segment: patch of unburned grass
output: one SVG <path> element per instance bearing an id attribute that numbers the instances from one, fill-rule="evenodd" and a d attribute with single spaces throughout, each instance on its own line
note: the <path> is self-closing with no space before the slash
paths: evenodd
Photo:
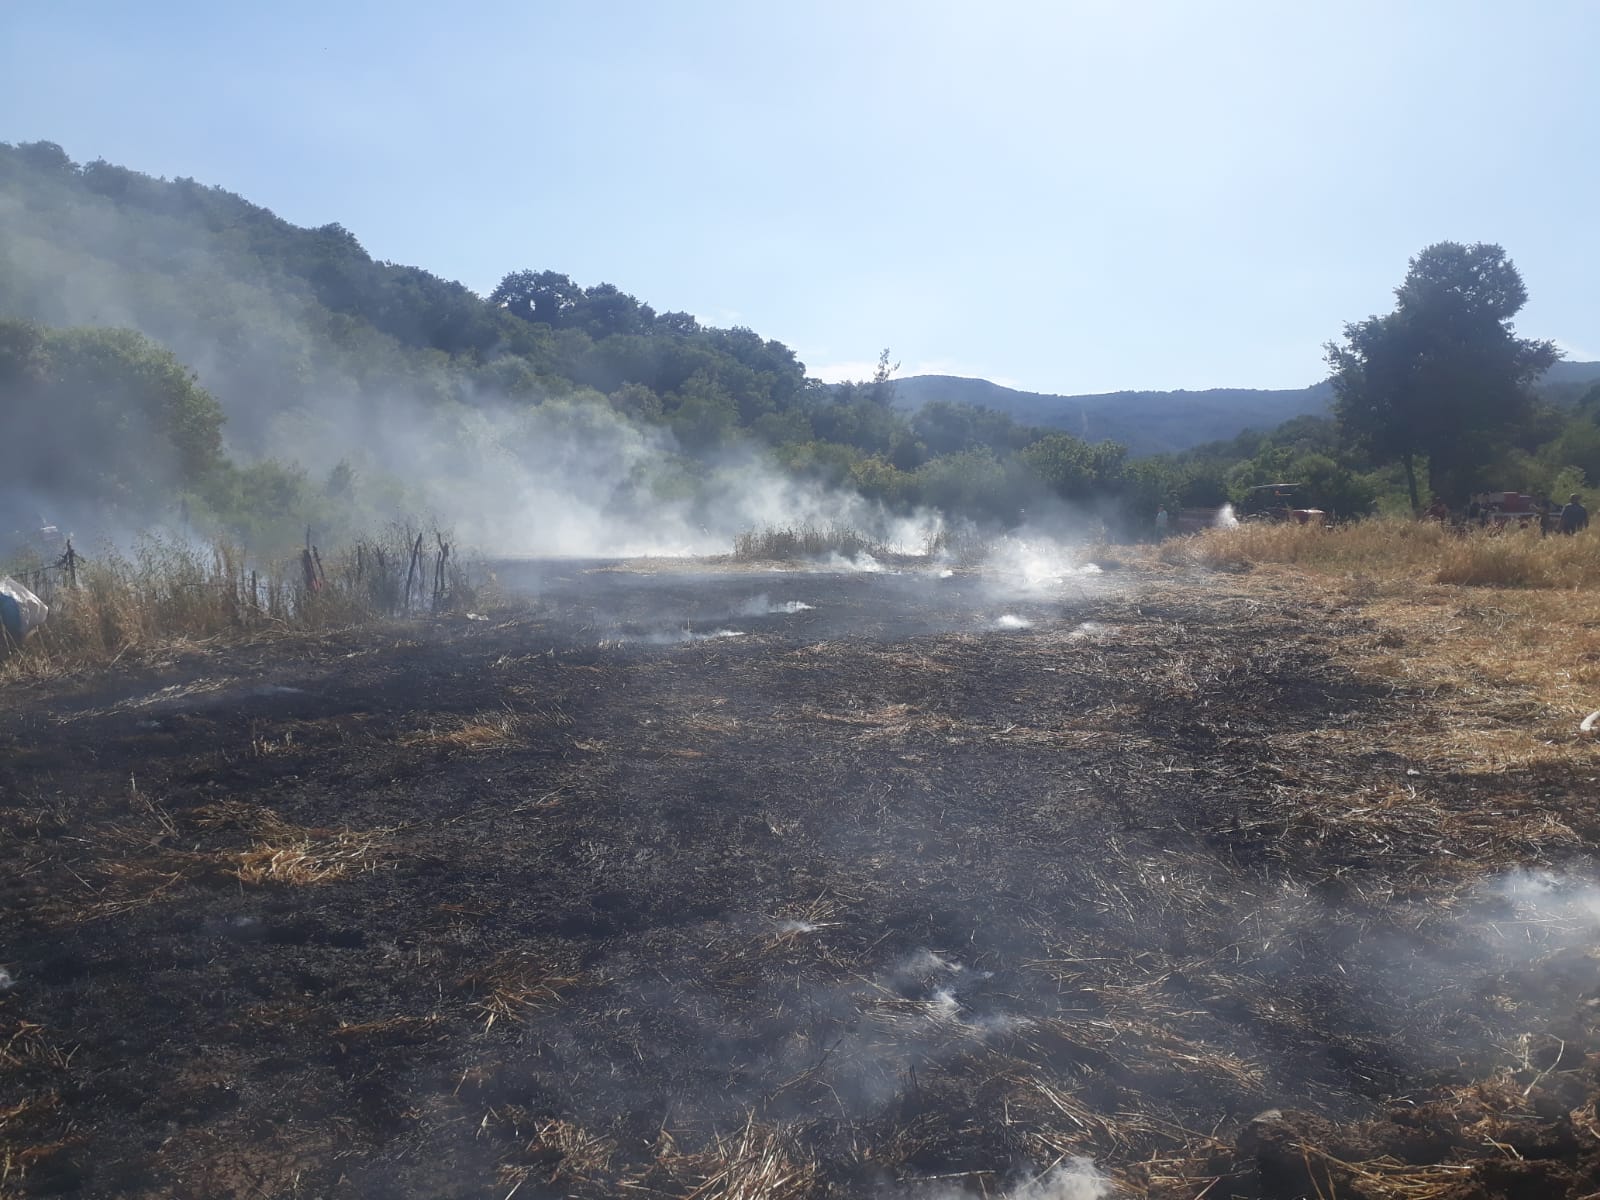
<path id="1" fill-rule="evenodd" d="M 515 714 L 502 713 L 483 713 L 446 720 L 426 729 L 405 735 L 401 739 L 401 744 L 408 747 L 463 752 L 491 750 L 515 744 L 519 740 L 520 722 Z"/>
<path id="2" fill-rule="evenodd" d="M 1250 523 L 1227 529 L 1214 529 L 1163 543 L 1156 554 L 1170 564 L 1240 569 L 1271 563 L 1404 576 L 1441 584 L 1509 588 L 1573 588 L 1600 585 L 1600 528 L 1569 536 L 1542 536 L 1533 529 L 1455 529 L 1435 523 L 1394 518 L 1369 520 L 1329 529 L 1311 525 Z"/>
<path id="3" fill-rule="evenodd" d="M 836 554 L 849 560 L 865 555 L 880 559 L 893 551 L 881 542 L 853 528 L 837 524 L 822 526 L 803 524 L 789 527 L 771 527 L 747 531 L 736 536 L 733 556 L 736 561 L 785 561 L 823 559 Z"/>
<path id="4" fill-rule="evenodd" d="M 346 832 L 319 839 L 306 838 L 278 844 L 262 843 L 238 854 L 235 873 L 241 882 L 249 884 L 275 884 L 293 886 L 311 886 L 373 868 L 379 860 L 377 844 L 368 836 Z"/>
<path id="5" fill-rule="evenodd" d="M 1588 588 L 1470 586 L 1435 582 L 1436 569 L 1384 569 L 1384 560 L 1353 560 L 1349 570 L 1330 564 L 1260 562 L 1250 573 L 1218 576 L 1211 584 L 1226 604 L 1301 602 L 1308 614 L 1337 613 L 1371 622 L 1371 633 L 1349 636 L 1333 647 L 1337 659 L 1362 678 L 1434 700 L 1410 719 L 1391 724 L 1379 747 L 1443 769 L 1500 772 L 1541 764 L 1591 765 L 1600 742 L 1577 729 L 1586 714 L 1600 708 L 1600 593 Z M 1329 752 L 1350 741 L 1351 735 L 1332 727 L 1319 733 Z M 1370 734 L 1362 734 L 1352 746 L 1370 744 Z"/>
<path id="6" fill-rule="evenodd" d="M 224 539 L 208 544 L 147 538 L 127 554 L 109 547 L 79 557 L 70 577 L 64 568 L 35 563 L 21 578 L 49 605 L 50 617 L 20 648 L 0 639 L 0 681 L 48 678 L 78 669 L 104 667 L 167 645 L 330 629 L 382 617 L 463 609 L 475 600 L 475 591 L 441 533 L 427 539 L 397 525 L 379 536 L 359 538 L 324 562 L 320 552 L 308 548 L 309 564 L 298 555 L 259 561 Z"/>
<path id="7" fill-rule="evenodd" d="M 818 1165 L 796 1146 L 785 1130 L 757 1122 L 752 1115 L 740 1132 L 726 1137 L 714 1137 L 709 1145 L 697 1151 L 682 1150 L 664 1130 L 656 1147 L 655 1168 L 649 1175 L 662 1174 L 674 1184 L 671 1194 L 727 1200 L 808 1200 L 817 1193 L 821 1180 Z"/>
<path id="8" fill-rule="evenodd" d="M 1212 585 L 1241 596 L 1299 594 L 1310 607 L 1335 608 L 1373 621 L 1373 636 L 1350 640 L 1340 654 L 1359 674 L 1441 699 L 1429 717 L 1395 726 L 1388 746 L 1429 762 L 1490 772 L 1561 760 L 1573 765 L 1591 760 L 1597 743 L 1576 728 L 1585 715 L 1600 706 L 1600 530 L 1541 537 L 1536 530 L 1458 531 L 1431 523 L 1387 518 L 1329 530 L 1295 525 L 1248 524 L 1167 542 L 1155 553 L 1162 562 L 1237 571 Z"/>
<path id="9" fill-rule="evenodd" d="M 218 851 L 229 872 L 242 883 L 254 885 L 314 886 L 379 867 L 388 857 L 390 829 L 366 830 L 308 828 L 295 825 L 268 809 L 237 802 L 222 801 L 199 811 L 197 824 L 204 830 L 242 830 L 251 834 L 252 842 L 246 849 Z M 198 853 L 188 856 L 203 865 L 214 857 Z"/>

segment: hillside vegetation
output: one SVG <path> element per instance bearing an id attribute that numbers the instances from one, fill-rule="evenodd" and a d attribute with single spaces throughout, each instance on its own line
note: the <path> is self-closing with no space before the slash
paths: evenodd
<path id="1" fill-rule="evenodd" d="M 985 380 L 942 375 L 920 375 L 896 380 L 896 404 L 910 412 L 933 400 L 991 408 L 1025 424 L 1065 431 L 1088 440 L 1111 440 L 1125 445 L 1132 456 L 1180 453 L 1204 444 L 1229 441 L 1242 430 L 1271 430 L 1300 416 L 1331 416 L 1334 393 L 1328 381 L 1297 389 L 1214 388 L 1201 390 L 1130 390 L 1107 393 L 1060 395 L 1022 391 Z M 1570 407 L 1600 378 L 1600 362 L 1558 362 L 1548 370 L 1536 389 L 1545 400 Z"/>
<path id="2" fill-rule="evenodd" d="M 104 161 L 78 165 L 52 143 L 0 147 L 0 317 L 6 320 L 0 381 L 29 376 L 29 347 L 109 335 L 52 331 L 116 328 L 122 371 L 137 376 L 141 361 L 164 354 L 173 366 L 171 406 L 183 407 L 186 389 L 212 398 L 226 423 L 205 462 L 162 447 L 150 485 L 138 495 L 111 486 L 85 493 L 74 476 L 41 466 L 11 478 L 29 493 L 14 508 L 114 512 L 126 525 L 147 522 L 186 503 L 240 533 L 266 538 L 265 515 L 280 514 L 281 533 L 404 505 L 482 509 L 559 475 L 555 494 L 579 493 L 587 512 L 636 518 L 678 504 L 688 525 L 727 519 L 729 490 L 716 472 L 755 452 L 783 478 L 858 495 L 892 513 L 928 506 L 1002 522 L 1062 491 L 1143 509 L 1156 493 L 1111 447 L 1098 448 L 970 406 L 939 406 L 912 418 L 895 410 L 888 375 L 856 385 L 826 386 L 811 378 L 789 347 L 745 328 L 708 328 L 686 312 L 659 312 L 608 282 L 584 287 L 552 271 L 514 270 L 488 298 L 418 269 L 374 260 L 341 225 L 302 230 L 232 193 L 187 179 L 161 180 Z M 135 460 L 115 424 L 63 377 L 50 385 L 51 402 L 71 410 L 71 445 L 54 426 L 31 429 L 25 455 L 42 463 L 79 456 L 119 479 Z M 518 483 L 461 495 L 462 480 L 492 468 Z"/>
<path id="3" fill-rule="evenodd" d="M 294 545 L 308 525 L 337 534 L 405 511 L 435 517 L 505 551 L 597 553 L 724 545 L 743 527 L 792 522 L 867 524 L 871 536 L 887 536 L 896 517 L 941 514 L 993 525 L 1091 519 L 1126 537 L 1147 530 L 1156 505 L 1219 505 L 1253 484 L 1291 478 L 1310 484 L 1312 501 L 1342 516 L 1407 505 L 1406 464 L 1427 491 L 1429 452 L 1359 437 L 1345 417 L 1308 412 L 1268 429 L 1279 393 L 1132 393 L 1082 400 L 1077 414 L 976 381 L 896 381 L 887 351 L 873 380 L 830 386 L 811 378 L 790 347 L 747 328 L 712 329 L 685 312 L 660 311 L 608 282 L 584 286 L 553 270 L 511 269 L 488 297 L 417 268 L 374 260 L 342 225 L 301 229 L 235 194 L 188 179 L 162 180 L 102 161 L 76 164 L 58 145 L 0 145 L 0 397 L 17 416 L 0 459 L 10 528 L 29 528 L 37 516 L 82 530 L 118 532 L 183 521 L 263 550 Z M 1577 364 L 1558 364 L 1539 397 L 1519 381 L 1494 436 L 1454 449 L 1452 489 L 1476 485 L 1567 492 L 1600 473 L 1600 394 Z M 1228 414 L 1254 396 L 1264 428 L 1163 456 L 1130 455 L 1205 430 L 1237 433 Z M 1325 384 L 1289 403 L 1325 409 Z"/>
<path id="4" fill-rule="evenodd" d="M 1275 390 L 1224 388 L 1193 391 L 1137 391 L 1076 395 L 1054 395 L 1012 389 L 984 380 L 937 375 L 915 376 L 897 381 L 897 403 L 912 412 L 926 402 L 940 401 L 989 407 L 1026 424 L 1062 430 L 1089 440 L 1111 440 L 1125 445 L 1133 456 L 1179 452 L 1204 443 L 1232 438 L 1244 428 L 1269 429 L 1300 415 L 1328 415 L 1333 392 L 1326 382 L 1302 389 Z"/>

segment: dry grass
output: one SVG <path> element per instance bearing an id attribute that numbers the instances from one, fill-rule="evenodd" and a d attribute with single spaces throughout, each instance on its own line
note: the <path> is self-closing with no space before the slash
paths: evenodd
<path id="1" fill-rule="evenodd" d="M 674 1186 L 664 1194 L 699 1200 L 804 1200 L 819 1193 L 822 1178 L 815 1162 L 798 1151 L 780 1128 L 757 1123 L 753 1115 L 736 1135 L 714 1137 L 709 1145 L 696 1152 L 683 1152 L 664 1130 L 656 1148 L 655 1170 Z M 645 1186 L 656 1186 L 648 1178 Z"/>
<path id="2" fill-rule="evenodd" d="M 61 1139 L 59 1113 L 61 1105 L 58 1088 L 66 1082 L 74 1052 L 57 1044 L 42 1025 L 0 1010 L 0 1091 L 0 1198 L 34 1193 L 23 1188 L 30 1174 L 69 1148 L 78 1138 Z"/>
<path id="3" fill-rule="evenodd" d="M 506 1200 L 520 1194 L 525 1186 L 542 1194 L 577 1196 L 639 1195 L 688 1200 L 808 1200 L 823 1193 L 822 1175 L 815 1161 L 801 1151 L 782 1127 L 759 1122 L 752 1113 L 737 1132 L 726 1136 L 714 1134 L 690 1150 L 664 1128 L 656 1137 L 645 1161 L 625 1165 L 617 1142 L 566 1119 L 543 1117 L 513 1105 L 490 1111 L 484 1122 L 508 1130 L 518 1143 L 509 1160 L 501 1163 L 497 1178 Z"/>
<path id="4" fill-rule="evenodd" d="M 201 823 L 215 828 L 230 824 L 249 829 L 255 839 L 250 848 L 230 854 L 233 874 L 243 883 L 257 885 L 312 886 L 376 868 L 385 860 L 390 830 L 366 830 L 303 828 L 286 821 L 270 810 L 223 804 L 208 809 Z"/>
<path id="5" fill-rule="evenodd" d="M 503 1165 L 498 1173 L 501 1186 L 510 1188 L 513 1196 L 530 1177 L 549 1188 L 560 1186 L 600 1189 L 610 1178 L 612 1163 L 618 1148 L 614 1140 L 593 1134 L 570 1121 L 561 1119 L 544 1119 L 538 1121 L 522 1152 L 525 1161 Z"/>
<path id="6" fill-rule="evenodd" d="M 238 855 L 235 873 L 242 883 L 308 886 L 323 883 L 353 873 L 373 869 L 380 859 L 377 846 L 370 836 L 345 832 L 318 839 L 305 838 L 277 844 L 261 843 Z"/>
<path id="7" fill-rule="evenodd" d="M 1600 527 L 1571 537 L 1543 536 L 1531 529 L 1457 530 L 1434 523 L 1395 518 L 1364 521 L 1330 529 L 1292 524 L 1247 523 L 1231 529 L 1211 529 L 1191 537 L 1168 540 L 1159 547 L 1159 558 L 1167 563 L 1223 568 L 1247 568 L 1265 563 L 1294 564 L 1320 569 L 1353 570 L 1381 576 L 1402 575 L 1435 583 L 1508 588 L 1573 588 L 1600 585 Z"/>
<path id="8" fill-rule="evenodd" d="M 806 524 L 792 527 L 769 527 L 759 530 L 750 530 L 736 536 L 733 556 L 736 561 L 782 561 L 822 559 L 834 554 L 853 559 L 865 555 L 880 559 L 893 553 L 890 547 L 852 528 L 836 524 L 825 527 Z"/>
<path id="9" fill-rule="evenodd" d="M 533 1012 L 546 1010 L 557 1004 L 563 992 L 579 984 L 579 976 L 552 973 L 546 964 L 535 961 L 525 954 L 517 953 L 502 956 L 486 968 L 467 977 L 463 982 L 464 987 L 480 994 L 473 1007 L 481 1016 L 485 1033 L 499 1021 L 514 1022 Z"/>
<path id="10" fill-rule="evenodd" d="M 1600 703 L 1600 529 L 1565 538 L 1521 530 L 1458 534 L 1435 524 L 1380 519 L 1332 530 L 1285 525 L 1247 525 L 1165 543 L 1157 553 L 1162 562 L 1249 571 L 1215 583 L 1244 599 L 1297 593 L 1310 603 L 1359 615 L 1375 624 L 1373 636 L 1348 642 L 1339 656 L 1361 674 L 1443 699 L 1442 715 L 1394 729 L 1392 747 L 1441 766 L 1491 771 L 1526 767 L 1539 762 L 1588 760 L 1595 741 L 1577 730 L 1580 721 Z"/>
<path id="11" fill-rule="evenodd" d="M 441 535 L 433 535 L 439 549 L 416 541 L 411 531 L 396 528 L 379 537 L 358 539 L 347 549 L 313 560 L 314 587 L 298 557 L 258 563 L 237 546 L 221 541 L 208 545 L 146 538 L 129 554 L 109 548 L 81 557 L 71 578 L 62 567 L 25 562 L 3 566 L 50 605 L 50 619 L 21 647 L 0 644 L 0 681 L 48 677 L 76 669 L 105 666 L 172 643 L 322 630 L 376 618 L 455 608 L 474 601 L 472 587 Z"/>
<path id="12" fill-rule="evenodd" d="M 440 750 L 450 752 L 469 752 L 489 750 L 513 745 L 520 739 L 521 721 L 515 713 L 501 711 L 451 718 L 401 738 L 401 744 L 408 747 Z"/>

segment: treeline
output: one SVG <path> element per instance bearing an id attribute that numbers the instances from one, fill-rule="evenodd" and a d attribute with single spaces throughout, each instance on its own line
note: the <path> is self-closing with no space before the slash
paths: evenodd
<path id="1" fill-rule="evenodd" d="M 429 437 L 459 443 L 473 411 L 590 404 L 645 430 L 671 434 L 673 486 L 693 490 L 695 471 L 736 450 L 756 445 L 793 475 L 855 489 L 895 510 L 930 505 L 981 520 L 1010 522 L 1053 496 L 1093 502 L 1110 518 L 1148 506 L 1157 489 L 1117 448 L 1025 426 L 983 408 L 935 402 L 910 415 L 896 411 L 887 363 L 874 380 L 831 387 L 809 377 L 791 349 L 746 328 L 707 328 L 686 312 L 659 312 L 608 282 L 585 287 L 554 271 L 513 270 L 487 298 L 418 269 L 374 260 L 341 225 L 301 229 L 227 191 L 185 179 L 162 180 L 101 161 L 78 165 L 52 143 L 0 147 L 0 311 L 14 346 L 0 382 L 12 404 L 40 394 L 43 376 L 20 363 L 29 354 L 67 362 L 91 344 L 118 348 L 101 356 L 102 375 L 119 362 L 133 379 L 159 359 L 173 391 L 167 407 L 147 404 L 111 421 L 118 387 L 88 395 L 76 367 L 52 375 L 49 421 L 36 424 L 12 453 L 14 474 L 34 494 L 69 495 L 115 506 L 127 521 L 147 516 L 158 501 L 212 512 L 228 526 L 258 535 L 271 513 L 287 531 L 308 518 L 327 522 L 341 505 L 403 498 L 409 480 L 389 462 L 367 457 L 364 432 L 419 421 Z M 211 448 L 204 456 L 151 442 L 187 431 L 156 415 L 208 411 Z M 121 435 L 136 412 L 149 424 L 138 440 Z M 68 471 L 43 465 L 70 459 L 81 464 Z"/>
<path id="2" fill-rule="evenodd" d="M 494 450 L 545 472 L 538 442 L 551 423 L 524 419 L 545 409 L 625 426 L 651 447 L 651 465 L 628 467 L 612 507 L 638 512 L 655 499 L 692 495 L 723 460 L 756 447 L 792 477 L 852 489 L 896 512 L 927 505 L 982 521 L 1012 524 L 1058 501 L 1091 511 L 1119 533 L 1145 529 L 1157 504 L 1219 504 L 1256 482 L 1305 481 L 1321 505 L 1346 516 L 1405 502 L 1405 461 L 1426 489 L 1430 446 L 1398 447 L 1390 433 L 1416 423 L 1359 421 L 1347 386 L 1339 419 L 1297 418 L 1279 429 L 1160 458 L 1130 459 L 1121 447 L 1029 426 L 986 408 L 934 400 L 909 413 L 897 409 L 887 352 L 874 379 L 831 387 L 811 378 L 790 347 L 745 328 L 709 328 L 685 312 L 659 311 L 609 283 L 582 285 L 553 270 L 510 270 L 487 298 L 417 268 L 374 260 L 344 227 L 299 228 L 227 191 L 185 179 L 162 180 L 104 162 L 74 163 L 59 146 L 41 142 L 0 148 L 0 402 L 29 414 L 5 440 L 3 483 L 34 499 L 113 509 L 124 527 L 182 509 L 254 540 L 430 501 L 417 459 L 466 464 L 481 456 L 484 414 L 506 415 L 519 432 Z M 1448 443 L 1460 480 L 1557 491 L 1600 470 L 1596 393 L 1536 403 L 1521 376 L 1481 392 L 1479 437 Z M 396 457 L 396 431 L 406 431 L 407 455 Z M 1392 397 L 1362 412 L 1395 411 Z M 1433 399 L 1434 424 L 1450 405 Z M 1448 358 L 1437 337 L 1425 352 Z"/>
<path id="3" fill-rule="evenodd" d="M 1378 509 L 1417 512 L 1433 498 L 1459 510 L 1479 491 L 1518 491 L 1559 498 L 1585 491 L 1600 471 L 1600 384 L 1548 383 L 1545 376 L 1562 355 L 1553 342 L 1518 336 L 1512 323 L 1528 296 L 1517 268 L 1499 245 L 1444 242 L 1427 247 L 1412 259 L 1391 312 L 1348 323 L 1326 349 L 1335 399 L 1332 418 L 1299 417 L 1268 433 L 1246 432 L 1228 442 L 1199 447 L 1163 462 L 1182 501 L 1200 504 L 1235 497 L 1254 483 L 1304 482 L 1318 506 L 1348 517 Z"/>

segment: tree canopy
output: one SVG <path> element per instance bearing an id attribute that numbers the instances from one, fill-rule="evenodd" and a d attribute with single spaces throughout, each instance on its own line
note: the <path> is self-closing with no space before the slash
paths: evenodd
<path id="1" fill-rule="evenodd" d="M 1426 459 L 1432 491 L 1457 504 L 1479 485 L 1503 438 L 1528 420 L 1532 402 L 1531 386 L 1561 355 L 1552 342 L 1518 338 L 1510 323 L 1526 302 L 1526 287 L 1500 245 L 1441 242 L 1413 257 L 1393 312 L 1346 325 L 1343 342 L 1329 342 L 1326 355 L 1332 369 L 1336 413 L 1347 437 L 1376 460 L 1401 463 L 1414 511 L 1422 506 L 1416 474 L 1417 461 Z"/>
<path id="2" fill-rule="evenodd" d="M 98 507 L 137 519 L 181 490 L 199 485 L 222 465 L 222 411 L 216 400 L 197 384 L 194 375 L 169 352 L 130 330 L 106 329 L 48 330 L 27 322 L 0 320 L 0 409 L 6 413 L 6 435 L 0 439 L 0 482 L 36 496 L 65 496 L 80 511 Z"/>

